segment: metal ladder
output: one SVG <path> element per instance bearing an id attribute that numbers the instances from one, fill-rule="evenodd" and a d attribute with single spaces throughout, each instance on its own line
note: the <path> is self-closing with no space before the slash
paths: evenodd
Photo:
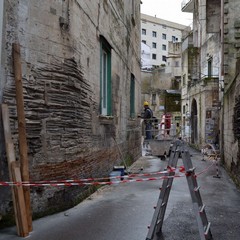
<path id="1" fill-rule="evenodd" d="M 205 205 L 203 205 L 199 189 L 195 175 L 194 169 L 192 163 L 189 152 L 185 150 L 180 150 L 183 149 L 183 145 L 181 141 L 176 141 L 171 151 L 169 159 L 168 166 L 175 168 L 177 167 L 177 163 L 181 153 L 182 158 L 186 173 L 186 176 L 193 204 L 193 208 L 196 215 L 200 237 L 201 240 L 213 240 L 212 235 L 210 229 L 210 222 L 208 222 L 205 210 Z M 164 174 L 169 177 L 163 180 L 163 181 L 161 190 L 157 205 L 155 209 L 151 224 L 148 232 L 146 240 L 159 240 L 161 236 L 162 232 L 162 226 L 168 201 L 169 196 L 173 181 L 175 172 L 171 172 Z"/>

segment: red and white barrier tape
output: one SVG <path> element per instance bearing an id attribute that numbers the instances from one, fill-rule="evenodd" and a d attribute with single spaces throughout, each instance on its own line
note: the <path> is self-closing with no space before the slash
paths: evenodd
<path id="1" fill-rule="evenodd" d="M 23 186 L 44 187 L 50 187 L 69 186 L 73 186 L 94 185 L 109 185 L 123 183 L 141 182 L 148 181 L 153 181 L 166 179 L 170 178 L 174 178 L 185 177 L 185 173 L 180 175 L 179 173 L 183 173 L 185 170 L 183 166 L 182 166 L 178 168 L 174 168 L 167 166 L 167 170 L 159 172 L 150 173 L 142 174 L 132 174 L 124 176 L 109 177 L 103 178 L 89 178 L 85 179 L 61 180 L 44 181 L 26 182 L 14 182 L 0 181 L 0 186 Z M 157 177 L 141 178 L 136 178 L 136 177 L 144 177 L 152 175 L 156 175 L 158 174 L 166 174 L 163 176 Z M 202 174 L 208 170 L 209 168 L 213 166 L 213 164 L 199 173 L 195 175 L 196 177 Z M 177 173 L 177 175 L 176 175 L 171 176 L 165 175 L 170 173 L 173 172 Z M 115 180 L 113 181 L 95 181 L 98 180 L 103 180 L 105 179 Z M 130 179 L 135 177 L 136 179 Z"/>
<path id="2" fill-rule="evenodd" d="M 174 178 L 183 177 L 186 175 L 176 175 L 172 176 L 166 176 L 147 178 L 130 179 L 124 180 L 119 180 L 111 181 L 99 182 L 93 181 L 95 182 L 82 182 L 82 180 L 67 180 L 63 182 L 57 182 L 57 181 L 54 183 L 50 181 L 49 182 L 45 181 L 45 183 L 35 182 L 0 182 L 0 186 L 35 186 L 33 187 L 48 186 L 54 187 L 61 186 L 73 186 L 92 185 L 109 185 L 121 183 L 141 182 L 148 181 L 163 180 L 161 179 Z"/>
<path id="3" fill-rule="evenodd" d="M 214 161 L 212 164 L 205 169 L 195 175 L 197 176 L 195 177 L 199 176 L 204 173 L 208 171 L 214 164 Z"/>

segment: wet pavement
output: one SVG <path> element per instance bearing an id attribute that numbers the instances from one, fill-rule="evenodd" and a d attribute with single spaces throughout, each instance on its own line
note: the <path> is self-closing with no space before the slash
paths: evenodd
<path id="1" fill-rule="evenodd" d="M 66 211 L 39 219 L 33 222 L 33 231 L 26 239 L 35 240 L 145 240 L 147 235 L 148 229 L 147 227 L 151 222 L 154 211 L 154 207 L 157 203 L 162 183 L 162 180 L 148 181 L 114 184 L 110 186 L 105 186 L 101 188 L 84 201 L 75 207 Z M 216 168 L 211 160 L 202 161 L 202 155 L 196 150 L 189 148 L 192 161 L 197 173 L 203 172 L 197 178 L 198 183 L 203 202 L 206 206 L 206 212 L 208 219 L 211 223 L 211 230 L 214 240 L 236 240 L 240 239 L 240 193 L 223 168 L 220 167 L 219 173 L 220 178 L 214 178 L 217 174 Z M 169 198 L 168 204 L 162 229 L 162 236 L 159 240 L 196 240 L 200 239 L 197 226 L 197 221 L 193 212 L 191 199 L 186 178 L 174 178 L 172 189 Z M 148 173 L 161 171 L 165 169 L 167 165 L 167 161 L 163 161 L 156 157 L 152 156 L 145 156 L 146 152 L 142 151 L 144 156 L 139 159 L 128 169 L 132 173 Z M 20 239 L 16 233 L 16 227 L 0 230 L 0 240 Z M 178 166 L 184 165 L 179 158 Z"/>

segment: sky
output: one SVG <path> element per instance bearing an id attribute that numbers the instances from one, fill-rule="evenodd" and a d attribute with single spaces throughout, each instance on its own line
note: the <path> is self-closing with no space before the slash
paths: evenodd
<path id="1" fill-rule="evenodd" d="M 181 3 L 184 1 L 188 2 L 186 1 L 188 0 L 142 0 L 141 9 L 141 13 L 143 13 L 151 16 L 155 16 L 155 14 L 157 18 L 159 18 L 170 21 L 189 26 L 192 22 L 192 13 L 185 13 L 181 12 Z"/>

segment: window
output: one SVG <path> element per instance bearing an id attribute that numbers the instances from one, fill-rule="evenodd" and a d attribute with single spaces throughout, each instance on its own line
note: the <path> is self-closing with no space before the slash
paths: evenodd
<path id="1" fill-rule="evenodd" d="M 163 33 L 162 35 L 162 39 L 166 40 L 167 37 L 166 34 Z"/>
<path id="2" fill-rule="evenodd" d="M 157 55 L 156 54 L 152 54 L 152 59 L 156 60 L 157 59 Z"/>
<path id="3" fill-rule="evenodd" d="M 183 105 L 183 114 L 187 113 L 186 112 L 186 107 L 187 106 Z"/>
<path id="4" fill-rule="evenodd" d="M 163 55 L 162 57 L 162 61 L 167 62 L 167 60 L 166 56 Z"/>
<path id="5" fill-rule="evenodd" d="M 156 48 L 157 47 L 157 43 L 153 42 L 152 43 L 152 48 Z"/>
<path id="6" fill-rule="evenodd" d="M 146 35 L 146 29 L 142 29 L 142 35 Z"/>
<path id="7" fill-rule="evenodd" d="M 165 44 L 162 45 L 162 50 L 166 51 L 167 48 Z"/>
<path id="8" fill-rule="evenodd" d="M 152 37 L 157 37 L 157 32 L 153 31 L 152 32 Z"/>
<path id="9" fill-rule="evenodd" d="M 176 42 L 176 37 L 174 36 L 172 36 L 172 42 Z"/>
<path id="10" fill-rule="evenodd" d="M 156 105 L 156 93 L 155 93 L 153 94 L 152 95 L 152 105 Z"/>
<path id="11" fill-rule="evenodd" d="M 186 85 L 186 75 L 185 73 L 182 77 L 183 81 L 183 86 Z"/>
<path id="12" fill-rule="evenodd" d="M 130 117 L 133 118 L 135 117 L 135 77 L 132 73 L 131 75 L 130 90 Z"/>
<path id="13" fill-rule="evenodd" d="M 208 77 L 211 78 L 212 74 L 212 58 L 209 58 L 208 61 Z"/>
<path id="14" fill-rule="evenodd" d="M 146 44 L 146 40 L 142 40 L 142 43 Z"/>
<path id="15" fill-rule="evenodd" d="M 179 67 L 179 61 L 175 61 L 175 67 Z"/>
<path id="16" fill-rule="evenodd" d="M 100 57 L 100 95 L 101 99 L 100 104 L 100 108 L 101 114 L 106 116 L 112 114 L 111 95 L 111 46 L 103 36 L 101 36 L 100 39 L 101 48 Z"/>

